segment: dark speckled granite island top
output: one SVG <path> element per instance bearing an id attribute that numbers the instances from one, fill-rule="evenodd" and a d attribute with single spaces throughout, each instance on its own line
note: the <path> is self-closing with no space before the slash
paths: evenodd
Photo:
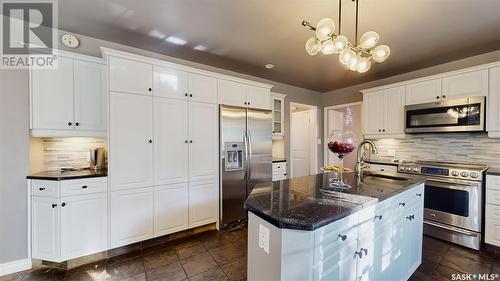
<path id="1" fill-rule="evenodd" d="M 81 179 L 85 178 L 102 177 L 107 177 L 107 170 L 96 170 L 98 171 L 90 170 L 82 170 L 80 171 L 67 171 L 63 172 L 59 171 L 49 171 L 41 172 L 29 175 L 26 179 L 49 180 L 59 181 L 66 180 Z"/>
<path id="2" fill-rule="evenodd" d="M 353 187 L 347 190 L 335 190 L 328 187 L 328 180 L 335 176 L 334 172 L 321 174 L 260 184 L 254 188 L 245 203 L 245 208 L 270 223 L 280 228 L 303 230 L 314 230 L 345 217 L 363 208 L 384 200 L 420 184 L 424 182 L 424 178 L 415 176 L 383 173 L 376 173 L 388 178 L 371 177 L 372 173 L 366 173 L 360 179 L 353 173 L 344 174 L 344 181 Z M 398 181 L 393 181 L 389 177 L 396 177 Z"/>

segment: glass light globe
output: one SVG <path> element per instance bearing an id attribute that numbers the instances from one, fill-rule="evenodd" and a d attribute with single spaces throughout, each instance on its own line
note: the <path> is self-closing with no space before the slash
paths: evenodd
<path id="1" fill-rule="evenodd" d="M 357 71 L 361 73 L 365 73 L 366 72 L 370 69 L 371 65 L 371 60 L 368 58 L 362 58 L 358 63 L 358 67 Z"/>
<path id="2" fill-rule="evenodd" d="M 334 21 L 330 18 L 322 18 L 318 23 L 316 29 L 316 35 L 318 39 L 322 41 L 328 39 L 333 33 L 335 29 L 335 25 Z"/>
<path id="3" fill-rule="evenodd" d="M 390 54 L 390 48 L 386 45 L 379 45 L 381 46 L 377 46 L 374 50 L 373 48 L 372 54 L 373 60 L 377 62 L 382 62 L 386 60 Z"/>
<path id="4" fill-rule="evenodd" d="M 333 41 L 334 49 L 334 53 L 339 53 L 343 51 L 347 46 L 348 44 L 348 40 L 345 36 L 341 35 L 338 35 Z"/>
<path id="5" fill-rule="evenodd" d="M 331 39 L 330 39 L 323 42 L 321 52 L 326 55 L 333 54 L 335 50 L 333 42 Z"/>
<path id="6" fill-rule="evenodd" d="M 372 31 L 368 31 L 361 36 L 359 46 L 364 49 L 369 49 L 375 46 L 378 42 L 380 37 L 379 36 L 376 32 Z"/>
<path id="7" fill-rule="evenodd" d="M 305 47 L 307 53 L 312 56 L 316 55 L 321 49 L 321 45 L 319 41 L 316 37 L 312 37 L 307 40 Z"/>
<path id="8" fill-rule="evenodd" d="M 362 58 L 358 55 L 354 55 L 350 60 L 348 64 L 347 64 L 349 69 L 353 71 L 357 71 L 357 70 L 359 66 L 359 62 L 361 59 Z"/>
<path id="9" fill-rule="evenodd" d="M 348 47 L 341 52 L 339 58 L 341 63 L 345 64 L 343 65 L 348 65 L 351 59 L 356 56 L 356 53 Z"/>

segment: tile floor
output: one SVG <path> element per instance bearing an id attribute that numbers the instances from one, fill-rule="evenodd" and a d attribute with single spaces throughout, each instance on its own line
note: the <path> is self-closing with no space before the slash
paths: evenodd
<path id="1" fill-rule="evenodd" d="M 225 233 L 210 231 L 182 239 L 148 247 L 129 253 L 67 271 L 55 269 L 42 269 L 24 272 L 8 276 L 0 277 L 0 281 L 49 280 L 119 280 L 138 281 L 147 280 L 151 281 L 164 280 L 246 280 L 246 240 L 247 231 L 244 227 Z M 423 263 L 410 280 L 451 280 L 451 273 L 500 273 L 500 253 L 478 252 L 470 250 L 428 237 L 424 237 L 423 256 Z"/>

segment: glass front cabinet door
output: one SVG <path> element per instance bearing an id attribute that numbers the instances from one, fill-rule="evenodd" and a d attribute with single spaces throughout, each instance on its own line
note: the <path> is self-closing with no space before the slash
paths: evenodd
<path id="1" fill-rule="evenodd" d="M 284 125 L 284 103 L 285 95 L 276 93 L 271 93 L 272 98 L 273 114 L 273 139 L 282 139 L 283 137 Z"/>

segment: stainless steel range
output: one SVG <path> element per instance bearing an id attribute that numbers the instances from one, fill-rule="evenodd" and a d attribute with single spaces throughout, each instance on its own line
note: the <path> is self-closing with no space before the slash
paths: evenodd
<path id="1" fill-rule="evenodd" d="M 398 165 L 398 172 L 402 173 L 415 174 L 421 175 L 426 177 L 424 207 L 424 233 L 429 235 L 475 249 L 480 249 L 482 238 L 483 204 L 484 180 L 484 173 L 487 167 L 479 165 L 441 162 L 433 162 L 417 161 Z"/>

